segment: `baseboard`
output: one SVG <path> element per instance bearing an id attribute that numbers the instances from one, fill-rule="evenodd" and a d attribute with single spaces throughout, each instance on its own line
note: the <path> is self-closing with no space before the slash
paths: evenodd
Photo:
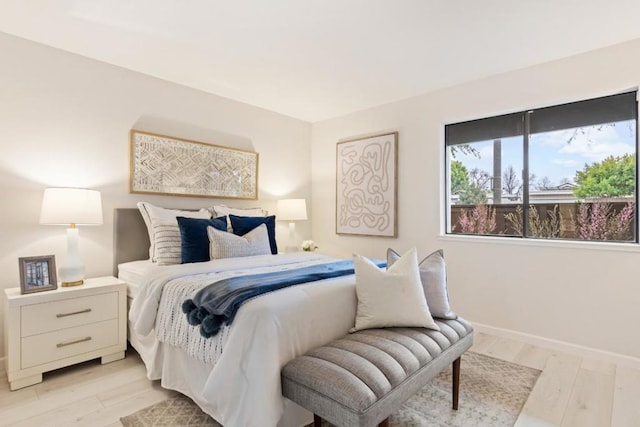
<path id="1" fill-rule="evenodd" d="M 475 322 L 471 322 L 476 332 L 483 332 L 492 335 L 512 339 L 529 344 L 550 349 L 578 355 L 584 357 L 589 357 L 600 360 L 606 361 L 633 368 L 640 369 L 640 358 L 625 355 L 589 347 L 574 344 L 530 334 L 491 326 Z"/>

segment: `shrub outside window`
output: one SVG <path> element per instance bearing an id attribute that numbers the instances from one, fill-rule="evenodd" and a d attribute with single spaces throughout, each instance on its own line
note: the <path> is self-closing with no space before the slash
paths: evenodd
<path id="1" fill-rule="evenodd" d="M 636 205 L 637 193 L 637 104 L 635 91 L 616 95 L 482 119 L 446 125 L 445 130 L 447 185 L 447 233 L 531 238 L 632 242 L 638 242 Z"/>

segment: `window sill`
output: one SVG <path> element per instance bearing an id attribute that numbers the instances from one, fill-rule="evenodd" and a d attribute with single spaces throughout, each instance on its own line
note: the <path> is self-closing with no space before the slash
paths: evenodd
<path id="1" fill-rule="evenodd" d="M 563 248 L 585 250 L 640 253 L 640 244 L 636 243 L 601 242 L 589 241 L 575 241 L 523 238 L 463 235 L 446 234 L 438 237 L 439 241 L 481 244 L 500 245 L 539 247 L 552 248 Z"/>

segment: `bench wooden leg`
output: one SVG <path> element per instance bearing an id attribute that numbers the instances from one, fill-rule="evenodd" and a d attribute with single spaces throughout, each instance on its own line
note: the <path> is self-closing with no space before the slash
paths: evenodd
<path id="1" fill-rule="evenodd" d="M 322 418 L 319 416 L 315 414 L 314 415 L 314 427 L 321 427 L 322 423 Z"/>
<path id="2" fill-rule="evenodd" d="M 379 424 L 379 427 L 389 427 L 389 418 L 388 418 L 384 420 Z"/>
<path id="3" fill-rule="evenodd" d="M 453 362 L 452 385 L 452 390 L 453 398 L 452 396 L 453 404 L 453 409 L 456 410 L 458 409 L 459 396 L 459 392 L 460 370 L 461 358 L 459 357 Z"/>

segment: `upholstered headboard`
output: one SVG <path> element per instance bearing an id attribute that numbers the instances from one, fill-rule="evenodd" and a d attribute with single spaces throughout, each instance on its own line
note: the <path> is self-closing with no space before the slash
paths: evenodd
<path id="1" fill-rule="evenodd" d="M 144 260 L 149 258 L 149 249 L 150 243 L 147 229 L 141 214 L 137 208 L 116 208 L 114 211 L 114 242 L 113 246 L 114 250 L 113 258 L 114 262 L 113 269 L 113 273 L 117 278 L 118 272 L 118 264 L 131 261 Z"/>

